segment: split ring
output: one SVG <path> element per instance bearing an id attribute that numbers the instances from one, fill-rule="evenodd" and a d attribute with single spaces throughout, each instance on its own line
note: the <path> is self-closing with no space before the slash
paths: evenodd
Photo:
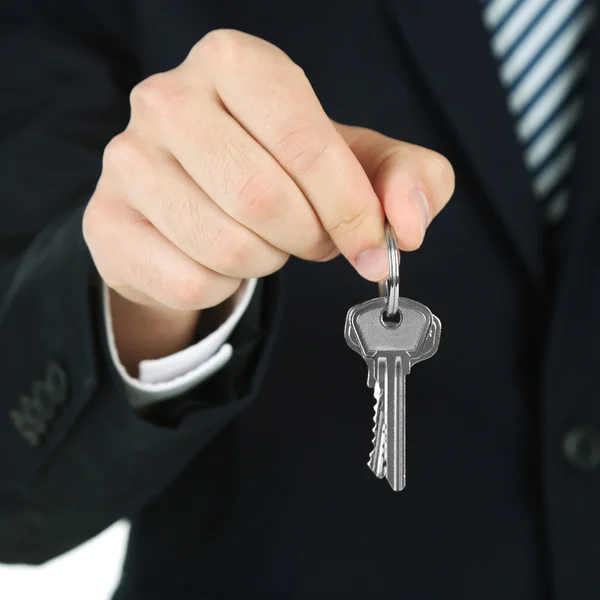
<path id="1" fill-rule="evenodd" d="M 400 261 L 400 254 L 396 238 L 392 228 L 388 221 L 386 224 L 386 240 L 388 253 L 389 267 L 389 279 L 379 282 L 379 292 L 381 297 L 387 296 L 387 302 L 385 312 L 385 316 L 389 318 L 396 315 L 399 309 L 399 298 L 400 294 L 399 285 L 400 277 L 399 273 Z"/>

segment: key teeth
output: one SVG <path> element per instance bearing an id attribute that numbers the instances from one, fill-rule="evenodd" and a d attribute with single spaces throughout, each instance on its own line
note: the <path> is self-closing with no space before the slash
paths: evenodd
<path id="1" fill-rule="evenodd" d="M 379 450 L 380 451 L 380 455 L 376 461 L 375 453 L 377 449 L 377 428 L 382 408 L 383 392 L 377 381 L 374 387 L 376 400 L 373 419 L 374 423 L 373 432 L 373 439 L 372 444 L 373 448 L 369 456 L 368 465 L 377 477 L 381 479 L 385 477 L 386 472 L 384 454 L 385 444 L 381 443 Z M 382 431 L 381 435 L 383 443 L 386 434 L 385 421 L 382 426 Z M 379 473 L 376 468 L 378 462 L 381 462 L 382 468 Z"/>
<path id="2" fill-rule="evenodd" d="M 374 457 L 376 449 L 376 445 L 378 418 L 380 408 L 381 400 L 381 394 L 377 384 L 375 386 L 375 396 L 376 400 L 374 408 L 374 414 L 373 419 L 374 425 L 372 429 L 373 436 L 372 443 L 372 449 L 369 455 L 369 465 L 373 467 L 375 466 Z"/>
<path id="3" fill-rule="evenodd" d="M 389 482 L 393 489 L 399 491 L 405 487 L 404 458 L 406 450 L 406 443 L 404 437 L 404 404 L 399 424 L 390 421 L 390 438 L 401 435 L 403 448 L 390 448 L 389 458 L 396 463 L 388 465 L 387 426 L 388 410 L 400 411 L 395 399 L 386 399 L 386 393 L 391 393 L 390 388 L 384 390 L 379 383 L 378 379 L 380 375 L 379 359 L 380 355 L 385 361 L 386 386 L 391 385 L 388 379 L 391 374 L 386 370 L 390 368 L 390 344 L 386 343 L 387 350 L 377 351 L 377 346 L 372 346 L 368 339 L 373 336 L 364 337 L 362 329 L 380 321 L 379 317 L 386 306 L 388 299 L 382 297 L 369 300 L 353 307 L 348 311 L 344 328 L 345 339 L 349 347 L 367 361 L 369 371 L 366 384 L 374 389 L 375 402 L 373 436 L 373 444 L 368 463 L 370 469 L 379 479 L 390 476 Z M 408 310 L 424 315 L 428 330 L 419 334 L 417 343 L 412 339 L 414 331 L 410 333 L 411 344 L 399 343 L 394 354 L 401 355 L 402 362 L 400 371 L 402 378 L 409 374 L 413 365 L 432 357 L 437 352 L 441 334 L 441 322 L 426 306 L 406 298 L 400 298 L 401 311 Z M 376 319 L 364 317 L 363 322 L 359 319 L 371 313 L 378 313 Z M 401 457 L 396 456 L 397 452 L 403 452 Z"/>

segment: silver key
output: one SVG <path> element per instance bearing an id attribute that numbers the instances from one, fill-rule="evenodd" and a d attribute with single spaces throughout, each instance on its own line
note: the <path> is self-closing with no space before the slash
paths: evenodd
<path id="1" fill-rule="evenodd" d="M 377 380 L 375 359 L 363 355 L 368 367 L 368 386 L 374 388 L 374 396 L 376 401 L 374 413 L 373 442 L 373 448 L 370 454 L 368 464 L 371 469 L 378 478 L 383 478 L 385 474 L 385 425 L 383 405 L 384 395 L 382 387 Z M 438 348 L 441 334 L 441 322 L 433 313 L 431 326 L 425 338 L 420 356 L 414 353 L 409 354 L 408 368 L 411 369 L 413 365 L 429 358 L 434 355 Z M 353 307 L 348 314 L 345 329 L 346 339 L 349 346 L 362 356 L 363 352 L 358 342 L 352 323 L 353 313 L 357 307 Z M 400 297 L 399 302 L 401 307 L 406 299 Z"/>
<path id="2" fill-rule="evenodd" d="M 349 347 L 362 356 L 366 363 L 368 368 L 367 386 L 374 389 L 374 396 L 376 401 L 374 412 L 373 443 L 373 448 L 370 454 L 368 464 L 377 477 L 381 478 L 385 475 L 383 464 L 384 459 L 382 450 L 384 446 L 382 441 L 384 420 L 382 408 L 383 396 L 381 388 L 376 379 L 375 366 L 375 359 L 363 355 L 363 351 L 358 342 L 352 321 L 352 316 L 354 311 L 359 305 L 349 309 L 347 316 L 345 326 L 345 338 Z"/>
<path id="3" fill-rule="evenodd" d="M 383 406 L 384 396 L 382 387 L 377 380 L 375 359 L 365 356 L 357 340 L 352 321 L 354 310 L 359 307 L 353 307 L 349 312 L 346 320 L 345 335 L 348 345 L 363 357 L 368 367 L 367 386 L 374 389 L 375 404 L 374 415 L 373 440 L 373 448 L 370 454 L 368 464 L 375 475 L 379 478 L 385 477 L 385 445 L 384 441 L 385 435 L 385 427 Z M 441 323 L 436 316 L 432 314 L 432 323 L 423 345 L 421 356 L 410 355 L 409 369 L 414 364 L 431 357 L 436 352 L 439 345 L 441 330 Z M 400 297 L 398 302 L 402 304 L 405 299 Z"/>
<path id="4" fill-rule="evenodd" d="M 378 477 L 385 475 L 394 490 L 402 490 L 405 485 L 405 376 L 409 373 L 413 359 L 418 359 L 426 349 L 430 353 L 432 348 L 424 348 L 426 339 L 436 340 L 435 336 L 429 336 L 433 321 L 433 316 L 427 307 L 410 299 L 400 299 L 399 311 L 402 316 L 401 322 L 396 325 L 386 323 L 383 318 L 386 305 L 386 298 L 376 298 L 354 308 L 350 314 L 350 321 L 361 353 L 365 358 L 373 361 L 375 385 L 377 399 L 374 447 L 369 466 Z"/>
<path id="5" fill-rule="evenodd" d="M 394 491 L 405 488 L 406 471 L 405 464 L 405 378 L 413 365 L 434 355 L 438 349 L 441 333 L 441 322 L 427 307 L 414 301 L 399 297 L 399 271 L 400 257 L 395 237 L 388 222 L 386 230 L 390 268 L 389 281 L 380 283 L 380 297 L 351 308 L 348 313 L 345 326 L 345 337 L 349 346 L 363 357 L 368 367 L 367 386 L 374 388 L 375 406 L 373 449 L 369 459 L 369 467 L 380 478 L 386 476 Z M 382 316 L 395 313 L 400 319 L 396 326 Z"/>
<path id="6" fill-rule="evenodd" d="M 360 355 L 361 355 L 367 364 L 368 368 L 367 386 L 370 388 L 374 387 L 376 382 L 375 377 L 375 364 L 374 359 L 364 356 L 361 348 L 356 337 L 356 336 L 352 322 L 352 313 L 360 305 L 357 305 L 349 310 L 345 324 L 345 338 L 348 346 Z"/>
<path id="7" fill-rule="evenodd" d="M 411 367 L 419 362 L 430 358 L 438 351 L 441 335 L 441 323 L 438 317 L 432 314 L 432 323 L 422 348 L 422 352 L 420 356 L 412 357 L 410 365 Z"/>
<path id="8" fill-rule="evenodd" d="M 441 331 L 441 323 L 438 317 L 432 314 L 432 321 L 431 326 L 424 343 L 421 355 L 411 357 L 411 361 L 410 366 L 432 357 L 436 353 L 439 346 Z M 358 343 L 352 323 L 352 314 L 358 305 L 349 310 L 346 320 L 345 327 L 345 338 L 349 347 L 362 356 L 362 349 Z M 363 358 L 367 364 L 368 368 L 368 375 L 367 384 L 369 388 L 375 387 L 376 379 L 374 359 L 363 356 Z M 401 304 L 406 298 L 399 298 Z"/>

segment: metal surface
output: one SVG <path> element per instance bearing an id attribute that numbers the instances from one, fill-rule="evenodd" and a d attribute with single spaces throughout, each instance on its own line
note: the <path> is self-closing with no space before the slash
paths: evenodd
<path id="1" fill-rule="evenodd" d="M 429 359 L 437 352 L 440 342 L 442 325 L 439 318 L 432 314 L 432 323 L 422 348 L 420 356 L 411 357 L 410 364 L 411 367 L 421 361 Z"/>
<path id="2" fill-rule="evenodd" d="M 429 330 L 432 320 L 431 312 L 424 305 L 405 299 L 400 311 L 402 316 L 402 322 L 396 327 L 388 327 L 381 323 L 383 308 L 388 301 L 384 298 L 376 298 L 362 304 L 354 311 L 352 319 L 357 336 L 358 342 L 365 356 L 373 356 L 377 353 L 384 351 L 406 351 L 420 354 L 421 348 L 425 340 L 424 335 Z"/>
<path id="3" fill-rule="evenodd" d="M 385 467 L 386 459 L 385 452 L 386 448 L 385 439 L 386 432 L 385 427 L 384 395 L 383 390 L 375 376 L 374 395 L 376 402 L 375 404 L 372 449 L 369 455 L 368 465 L 372 472 L 379 478 L 385 477 Z M 372 364 L 376 365 L 375 360 Z"/>
<path id="4" fill-rule="evenodd" d="M 380 318 L 386 307 L 386 298 L 377 298 L 363 303 L 351 310 L 350 321 L 355 337 L 351 342 L 358 346 L 363 357 L 373 358 L 375 365 L 376 399 L 374 437 L 374 447 L 369 460 L 369 467 L 379 477 L 385 476 L 393 489 L 398 491 L 404 488 L 406 475 L 405 448 L 405 376 L 410 370 L 410 358 L 421 356 L 432 322 L 432 314 L 427 307 L 409 299 L 404 299 L 398 304 L 403 318 L 396 328 L 388 328 Z"/>
<path id="5" fill-rule="evenodd" d="M 394 232 L 388 222 L 386 230 L 389 264 L 389 279 L 379 283 L 380 297 L 369 300 L 351 308 L 347 314 L 344 332 L 348 346 L 363 357 L 368 367 L 367 385 L 374 389 L 375 407 L 373 434 L 373 449 L 370 454 L 368 464 L 375 475 L 380 478 L 386 477 L 391 487 L 396 491 L 402 490 L 406 483 L 406 425 L 405 378 L 413 365 L 434 355 L 438 349 L 441 333 L 441 322 L 425 305 L 399 296 L 399 272 L 400 256 Z"/>
<path id="6" fill-rule="evenodd" d="M 368 367 L 368 386 L 374 388 L 375 405 L 373 449 L 370 455 L 368 465 L 375 475 L 380 478 L 386 477 L 394 491 L 401 491 L 406 484 L 405 378 L 413 365 L 434 355 L 438 348 L 441 334 L 441 322 L 425 305 L 406 298 L 398 298 L 398 309 L 403 316 L 398 327 L 390 328 L 380 318 L 387 306 L 387 298 L 381 297 L 370 300 L 351 308 L 348 312 L 345 325 L 345 336 L 348 346 L 363 357 Z"/>
<path id="7" fill-rule="evenodd" d="M 383 401 L 385 436 L 384 438 L 386 458 L 385 473 L 387 480 L 394 491 L 403 490 L 406 484 L 406 431 L 405 374 L 402 367 L 402 353 L 386 352 L 377 356 L 378 368 L 378 379 L 381 383 L 383 391 Z"/>
<path id="8" fill-rule="evenodd" d="M 402 463 L 399 472 L 402 481 L 396 481 L 399 490 L 406 486 L 406 462 L 405 413 L 406 409 L 405 400 L 405 378 L 414 364 L 427 359 L 434 355 L 438 348 L 441 335 L 441 321 L 433 314 L 431 326 L 425 338 L 420 355 L 409 355 L 403 363 L 400 359 L 400 371 L 397 375 L 400 382 L 397 392 L 399 399 L 399 406 L 400 428 L 398 438 L 402 437 L 402 453 L 400 457 Z M 374 396 L 376 400 L 374 420 L 375 424 L 374 428 L 373 449 L 370 455 L 368 465 L 378 478 L 383 478 L 386 474 L 386 456 L 387 448 L 386 439 L 387 427 L 386 420 L 387 410 L 385 406 L 389 399 L 389 387 L 380 385 L 381 380 L 376 378 L 374 386 Z M 408 365 L 408 372 L 403 370 L 402 364 Z M 387 388 L 388 394 L 384 395 Z M 369 367 L 371 371 L 375 367 Z"/>
<path id="9" fill-rule="evenodd" d="M 381 297 L 387 298 L 387 305 L 385 313 L 388 318 L 398 314 L 399 298 L 399 291 L 400 275 L 399 271 L 400 263 L 400 254 L 395 234 L 389 222 L 387 222 L 385 230 L 389 264 L 389 279 L 379 283 L 379 293 Z"/>

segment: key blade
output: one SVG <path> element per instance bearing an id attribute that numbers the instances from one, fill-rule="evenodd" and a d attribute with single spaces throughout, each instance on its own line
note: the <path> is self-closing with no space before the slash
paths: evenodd
<path id="1" fill-rule="evenodd" d="M 379 362 L 378 378 L 383 384 L 386 433 L 385 441 L 386 449 L 386 478 L 394 491 L 402 491 L 406 484 L 406 449 L 405 440 L 406 436 L 405 425 L 405 378 L 402 357 L 397 353 L 390 352 L 382 355 Z"/>
<path id="2" fill-rule="evenodd" d="M 370 388 L 374 388 L 376 385 L 376 372 L 375 359 L 369 358 L 364 358 L 368 368 L 367 386 Z"/>
<path id="3" fill-rule="evenodd" d="M 385 413 L 383 405 L 383 391 L 377 380 L 375 380 L 374 387 L 374 395 L 376 402 L 374 412 L 373 445 L 373 449 L 370 454 L 368 465 L 374 474 L 380 479 L 385 476 Z"/>
<path id="4" fill-rule="evenodd" d="M 369 457 L 369 466 L 377 477 L 385 477 L 393 490 L 400 491 L 406 486 L 406 466 L 405 417 L 406 413 L 405 390 L 405 378 L 413 365 L 434 355 L 438 349 L 441 332 L 441 322 L 425 305 L 406 298 L 399 298 L 400 320 L 395 324 L 385 321 L 386 298 L 379 297 L 365 302 L 352 308 L 348 313 L 345 328 L 346 339 L 349 346 L 363 357 L 367 364 L 369 373 L 368 384 L 374 387 L 376 403 L 375 408 L 373 450 Z"/>

